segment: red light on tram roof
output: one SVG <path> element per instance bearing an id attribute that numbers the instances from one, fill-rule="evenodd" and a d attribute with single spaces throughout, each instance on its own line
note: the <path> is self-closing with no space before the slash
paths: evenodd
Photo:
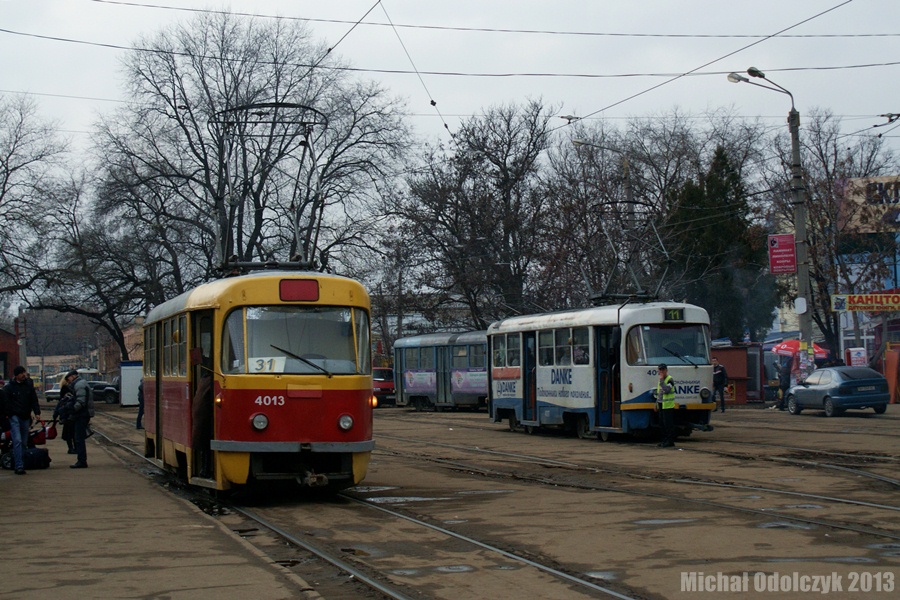
<path id="1" fill-rule="evenodd" d="M 319 298 L 319 285 L 317 280 L 313 279 L 284 279 L 280 281 L 280 299 L 283 301 L 317 301 Z"/>

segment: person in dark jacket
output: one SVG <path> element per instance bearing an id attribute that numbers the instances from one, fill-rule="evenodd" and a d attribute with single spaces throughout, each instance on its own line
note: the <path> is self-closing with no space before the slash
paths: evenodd
<path id="1" fill-rule="evenodd" d="M 62 423 L 62 429 L 61 438 L 66 441 L 69 454 L 76 454 L 74 443 L 74 420 L 70 412 L 69 408 L 74 398 L 71 388 L 65 381 L 60 388 L 60 398 L 54 410 L 53 419 Z"/>
<path id="2" fill-rule="evenodd" d="M 711 360 L 713 368 L 713 400 L 715 403 L 717 395 L 719 397 L 721 412 L 725 413 L 725 395 L 724 390 L 728 383 L 728 376 L 727 371 L 724 366 L 720 364 L 717 358 L 713 357 Z"/>
<path id="3" fill-rule="evenodd" d="M 142 379 L 138 387 L 138 405 L 139 403 L 138 411 L 136 419 L 136 429 L 140 430 L 143 429 L 142 421 L 144 412 L 144 400 L 143 383 Z"/>
<path id="4" fill-rule="evenodd" d="M 787 391 L 791 386 L 791 372 L 793 360 L 792 357 L 782 359 L 779 369 L 779 394 L 776 404 L 769 408 L 785 411 L 786 406 L 785 404 Z"/>
<path id="5" fill-rule="evenodd" d="M 89 391 L 87 382 L 81 378 L 77 370 L 72 370 L 67 373 L 65 380 L 72 390 L 73 398 L 69 407 L 74 423 L 74 445 L 77 456 L 76 462 L 69 468 L 87 468 L 86 449 L 86 440 L 88 436 L 88 429 L 91 416 L 89 412 Z"/>
<path id="6" fill-rule="evenodd" d="M 3 388 L 6 398 L 6 411 L 10 421 L 13 459 L 16 475 L 22 475 L 26 474 L 24 466 L 24 452 L 27 446 L 28 437 L 31 425 L 31 415 L 40 416 L 40 406 L 33 384 L 27 375 L 27 370 L 21 366 L 16 366 L 14 370 L 14 378 Z"/>

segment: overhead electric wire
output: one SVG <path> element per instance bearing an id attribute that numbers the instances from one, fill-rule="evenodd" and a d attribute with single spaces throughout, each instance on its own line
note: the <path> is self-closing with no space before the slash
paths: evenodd
<path id="1" fill-rule="evenodd" d="M 418 70 L 413 59 L 396 28 L 392 28 L 402 48 L 414 70 L 429 100 L 430 105 L 434 108 L 436 112 L 441 119 L 443 125 L 446 130 L 453 135 L 446 121 L 438 108 L 437 103 L 432 96 L 421 74 Z M 391 22 L 391 19 L 387 12 L 383 3 L 379 0 L 378 4 L 380 5 L 388 21 Z"/>
<path id="2" fill-rule="evenodd" d="M 461 32 L 516 34 L 567 36 L 598 37 L 670 38 L 698 39 L 767 38 L 767 34 L 697 34 L 685 33 L 681 34 L 574 31 L 478 27 L 394 23 L 388 18 L 388 23 L 368 22 L 363 25 L 383 27 Z M 161 5 L 142 2 L 127 2 L 119 0 L 89 0 L 95 3 L 195 13 L 222 14 L 260 18 L 292 20 L 316 23 L 341 24 L 353 24 L 351 20 L 275 15 Z M 863 34 L 791 34 L 779 36 L 785 38 L 863 38 L 900 37 L 900 33 L 865 33 Z"/>
<path id="3" fill-rule="evenodd" d="M 646 89 L 593 112 L 587 114 L 586 117 L 592 116 L 629 101 L 698 71 L 703 68 L 725 59 L 779 35 L 784 32 L 797 27 L 853 2 L 853 0 L 846 0 L 813 16 L 803 20 L 768 36 L 699 66 L 691 70 Z M 571 125 L 572 121 L 554 129 L 555 130 Z"/>
<path id="4" fill-rule="evenodd" d="M 672 81 L 684 77 L 725 76 L 731 71 L 713 71 L 697 72 L 702 68 L 740 51 L 739 50 L 684 73 L 665 72 L 655 73 L 608 73 L 604 74 L 576 73 L 507 73 L 443 71 L 428 71 L 397 69 L 383 69 L 327 65 L 320 68 L 340 71 L 383 74 L 414 75 L 485 78 L 504 78 L 519 77 L 603 79 L 650 77 L 668 77 Z M 117 50 L 136 51 L 215 60 L 239 60 L 213 56 L 198 56 L 191 53 L 91 41 L 17 31 L 0 27 L 0 33 L 46 40 L 107 48 Z M 896 66 L 900 66 L 900 61 L 847 65 L 839 65 L 804 67 L 770 68 L 767 72 L 843 70 Z M 275 64 L 275 61 L 254 61 L 258 64 Z M 586 118 L 607 109 L 605 108 L 579 118 Z M 666 81 L 653 87 L 642 94 L 670 82 Z M 314 67 L 317 65 L 297 64 L 293 66 Z"/>

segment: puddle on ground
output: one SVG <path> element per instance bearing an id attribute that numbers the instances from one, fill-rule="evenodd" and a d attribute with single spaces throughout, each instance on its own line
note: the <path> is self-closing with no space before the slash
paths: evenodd
<path id="1" fill-rule="evenodd" d="M 616 573 L 612 571 L 594 571 L 585 573 L 586 576 L 596 579 L 607 581 L 614 581 L 618 579 Z"/>
<path id="2" fill-rule="evenodd" d="M 435 568 L 436 571 L 440 572 L 449 573 L 453 573 L 468 572 L 475 571 L 473 567 L 465 565 L 451 565 L 449 566 L 444 566 Z"/>
<path id="3" fill-rule="evenodd" d="M 510 565 L 499 565 L 491 569 L 495 570 L 508 571 L 513 570 L 517 570 L 521 567 Z"/>
<path id="4" fill-rule="evenodd" d="M 419 574 L 419 571 L 416 569 L 398 569 L 389 571 L 387 572 L 400 576 L 413 576 Z"/>
<path id="5" fill-rule="evenodd" d="M 388 491 L 393 489 L 397 489 L 396 487 L 384 486 L 356 486 L 351 488 L 347 491 L 353 491 L 363 493 L 372 493 L 377 492 Z"/>
<path id="6" fill-rule="evenodd" d="M 814 525 L 782 521 L 772 522 L 764 523 L 758 526 L 759 528 L 768 529 L 800 529 L 809 530 L 814 529 Z"/>
<path id="7" fill-rule="evenodd" d="M 445 524 L 453 525 L 458 524 L 463 524 L 468 522 L 468 520 L 464 519 L 458 519 L 454 520 L 446 520 L 442 522 Z"/>
<path id="8" fill-rule="evenodd" d="M 451 498 L 445 497 L 432 497 L 434 498 L 426 497 L 371 497 L 366 499 L 367 501 L 376 504 L 401 504 L 413 502 L 434 501 L 446 501 L 451 500 Z"/>
<path id="9" fill-rule="evenodd" d="M 692 522 L 697 519 L 648 519 L 644 520 L 634 521 L 635 524 L 644 525 L 659 525 L 676 524 Z"/>
<path id="10" fill-rule="evenodd" d="M 472 495 L 495 494 L 499 494 L 512 493 L 514 490 L 504 490 L 474 490 L 460 491 L 456 493 L 459 495 Z"/>

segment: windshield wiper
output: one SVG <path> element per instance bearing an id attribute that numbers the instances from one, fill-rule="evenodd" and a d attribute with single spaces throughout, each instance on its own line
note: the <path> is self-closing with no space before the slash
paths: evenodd
<path id="1" fill-rule="evenodd" d="M 686 356 L 684 356 L 679 353 L 668 348 L 663 345 L 663 349 L 671 354 L 676 357 L 690 364 L 696 368 L 698 367 L 698 365 L 689 360 Z"/>
<path id="2" fill-rule="evenodd" d="M 269 344 L 272 348 L 284 353 L 286 355 L 301 361 L 306 364 L 326 374 L 330 379 L 334 375 L 323 367 L 314 363 L 309 360 L 290 351 L 279 347 L 273 344 Z"/>

